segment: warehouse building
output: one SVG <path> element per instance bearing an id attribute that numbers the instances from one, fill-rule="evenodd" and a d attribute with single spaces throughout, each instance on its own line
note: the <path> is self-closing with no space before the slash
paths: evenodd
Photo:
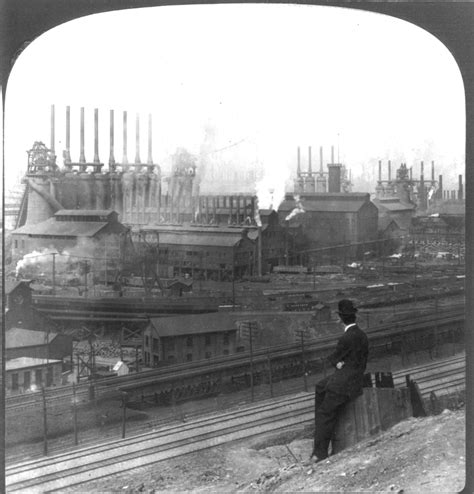
<path id="1" fill-rule="evenodd" d="M 107 210 L 59 210 L 51 218 L 36 224 L 28 224 L 12 232 L 12 259 L 20 259 L 25 255 L 35 251 L 56 251 L 60 253 L 66 253 L 79 252 L 78 260 L 81 255 L 99 261 L 96 265 L 92 264 L 91 269 L 100 269 L 106 258 L 112 264 L 119 259 L 128 241 L 128 229 L 118 221 L 118 215 L 115 211 Z"/>
<path id="2" fill-rule="evenodd" d="M 5 332 L 5 355 L 6 359 L 13 359 L 22 357 L 60 359 L 71 358 L 73 352 L 72 345 L 72 338 L 71 336 L 50 331 L 42 331 L 24 328 L 12 327 Z"/>
<path id="3" fill-rule="evenodd" d="M 377 239 L 378 225 L 378 211 L 376 207 L 371 201 L 368 193 L 320 193 L 306 194 L 298 195 L 287 194 L 278 211 L 281 222 L 287 224 L 289 228 L 301 227 L 306 249 L 314 249 L 334 246 L 336 245 L 361 244 L 359 247 L 355 247 L 350 254 L 356 255 L 365 248 L 362 244 L 368 243 Z"/>
<path id="4" fill-rule="evenodd" d="M 7 360 L 5 364 L 5 387 L 7 395 L 12 395 L 35 391 L 45 387 L 60 385 L 62 382 L 62 360 L 40 358 L 24 357 L 20 357 L 11 360 Z"/>
<path id="5" fill-rule="evenodd" d="M 144 362 L 146 366 L 155 367 L 162 363 L 182 363 L 236 353 L 236 342 L 237 328 L 233 319 L 226 313 L 212 313 L 189 316 L 183 316 L 160 318 L 151 318 L 149 323 L 144 332 L 143 345 Z"/>

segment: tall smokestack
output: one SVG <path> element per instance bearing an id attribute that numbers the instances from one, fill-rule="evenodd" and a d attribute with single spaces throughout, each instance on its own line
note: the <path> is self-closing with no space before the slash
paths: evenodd
<path id="1" fill-rule="evenodd" d="M 434 161 L 432 161 L 431 164 L 432 165 L 431 168 L 431 179 L 433 183 L 435 180 L 435 176 Z"/>
<path id="2" fill-rule="evenodd" d="M 137 113 L 136 118 L 136 147 L 135 164 L 141 164 L 140 153 L 140 125 L 139 116 Z"/>
<path id="3" fill-rule="evenodd" d="M 50 148 L 52 153 L 55 154 L 55 106 L 51 104 L 51 143 Z"/>
<path id="4" fill-rule="evenodd" d="M 123 164 L 128 164 L 127 151 L 127 111 L 124 111 L 123 114 L 123 158 L 122 160 Z"/>
<path id="5" fill-rule="evenodd" d="M 332 144 L 331 149 L 331 163 L 334 163 L 334 147 Z"/>
<path id="6" fill-rule="evenodd" d="M 147 163 L 149 164 L 153 164 L 152 151 L 152 116 L 153 115 L 149 114 L 148 123 L 148 156 Z"/>
<path id="7" fill-rule="evenodd" d="M 70 149 L 70 106 L 66 106 L 66 147 L 64 159 L 65 164 L 70 164 L 71 162 Z"/>
<path id="8" fill-rule="evenodd" d="M 311 152 L 311 146 L 309 146 L 308 153 L 308 171 L 310 175 L 312 172 Z"/>
<path id="9" fill-rule="evenodd" d="M 388 180 L 390 183 L 391 179 L 391 160 L 388 160 Z"/>
<path id="10" fill-rule="evenodd" d="M 459 185 L 458 198 L 459 200 L 463 200 L 463 184 L 462 175 L 459 175 Z"/>
<path id="11" fill-rule="evenodd" d="M 110 147 L 109 162 L 109 166 L 114 166 L 115 164 L 114 151 L 114 111 L 112 108 L 110 111 Z"/>
<path id="12" fill-rule="evenodd" d="M 442 175 L 439 175 L 439 183 L 437 196 L 439 199 L 443 199 L 444 195 L 443 194 L 443 179 Z"/>
<path id="13" fill-rule="evenodd" d="M 382 162 L 383 161 L 379 160 L 378 165 L 378 179 L 380 183 L 382 180 Z"/>
<path id="14" fill-rule="evenodd" d="M 100 161 L 98 151 L 98 139 L 99 141 L 98 132 L 98 109 L 95 109 L 94 112 L 94 163 L 99 165 Z"/>
<path id="15" fill-rule="evenodd" d="M 323 148 L 324 147 L 320 146 L 320 172 L 322 175 L 323 171 Z"/>
<path id="16" fill-rule="evenodd" d="M 297 152 L 297 173 L 298 177 L 299 177 L 301 173 L 300 156 L 300 148 L 298 145 Z"/>
<path id="17" fill-rule="evenodd" d="M 84 151 L 84 107 L 81 107 L 80 118 L 80 157 L 79 162 L 84 164 L 86 161 Z"/>

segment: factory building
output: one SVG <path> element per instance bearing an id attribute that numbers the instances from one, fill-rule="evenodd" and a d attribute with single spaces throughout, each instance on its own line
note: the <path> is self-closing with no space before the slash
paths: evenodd
<path id="1" fill-rule="evenodd" d="M 63 365 L 61 360 L 41 358 L 23 357 L 5 361 L 5 374 L 4 378 L 6 394 L 11 395 L 21 394 L 27 392 L 36 391 L 44 387 L 56 386 L 62 384 L 62 367 Z"/>
<path id="2" fill-rule="evenodd" d="M 72 336 L 49 331 L 43 331 L 14 327 L 7 330 L 5 334 L 5 356 L 7 360 L 22 357 L 60 359 L 71 358 L 72 354 Z"/>
<path id="3" fill-rule="evenodd" d="M 306 249 L 314 249 L 346 244 L 353 244 L 373 241 L 377 239 L 378 223 L 378 211 L 376 207 L 370 200 L 369 194 L 363 193 L 338 193 L 308 194 L 298 195 L 287 194 L 278 211 L 281 222 L 290 225 L 294 228 L 299 226 L 305 239 Z M 355 250 L 351 255 L 358 255 Z"/>
<path id="4" fill-rule="evenodd" d="M 146 366 L 155 367 L 162 363 L 181 363 L 232 354 L 236 352 L 236 342 L 237 328 L 233 319 L 226 313 L 197 314 L 191 317 L 183 316 L 160 318 L 151 318 L 149 323 L 144 332 L 143 345 L 144 362 Z"/>
<path id="5" fill-rule="evenodd" d="M 158 249 L 158 268 L 160 277 L 167 278 L 188 275 L 195 279 L 222 281 L 227 281 L 255 273 L 257 256 L 255 242 L 249 238 L 248 233 L 249 229 L 240 227 L 222 227 L 202 225 L 155 225 L 157 226 L 142 227 L 139 231 L 134 233 L 135 243 L 145 242 L 149 245 L 155 245 Z"/>
<path id="6" fill-rule="evenodd" d="M 78 252 L 77 263 L 83 255 L 89 259 L 91 271 L 100 269 L 106 258 L 112 263 L 120 259 L 121 254 L 127 243 L 129 229 L 120 223 L 116 212 L 108 210 L 58 210 L 53 217 L 36 224 L 27 224 L 12 233 L 12 259 L 20 259 L 26 254 L 36 251 L 56 251 L 74 257 L 73 252 Z"/>

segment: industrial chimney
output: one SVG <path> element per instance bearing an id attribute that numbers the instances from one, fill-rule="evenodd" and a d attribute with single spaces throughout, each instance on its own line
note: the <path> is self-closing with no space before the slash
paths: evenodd
<path id="1" fill-rule="evenodd" d="M 55 106 L 51 104 L 51 144 L 50 148 L 53 155 L 55 155 Z"/>
<path id="2" fill-rule="evenodd" d="M 98 151 L 98 139 L 99 141 L 98 132 L 98 109 L 95 109 L 94 112 L 94 158 L 93 162 L 98 165 L 100 162 Z"/>
<path id="3" fill-rule="evenodd" d="M 70 106 L 66 106 L 66 148 L 64 158 L 64 163 L 66 164 L 70 164 L 71 162 L 70 149 Z"/>
<path id="4" fill-rule="evenodd" d="M 141 164 L 140 153 L 140 125 L 139 116 L 137 113 L 136 118 L 136 147 L 135 164 Z"/>
<path id="5" fill-rule="evenodd" d="M 124 164 L 128 164 L 127 151 L 127 111 L 124 111 L 123 114 L 123 156 L 122 163 Z"/>
<path id="6" fill-rule="evenodd" d="M 85 164 L 86 162 L 84 150 L 84 107 L 81 107 L 80 116 L 80 157 L 79 161 L 81 164 Z"/>
<path id="7" fill-rule="evenodd" d="M 148 123 L 148 155 L 147 164 L 153 164 L 152 151 L 152 116 L 153 115 L 149 114 Z"/>
<path id="8" fill-rule="evenodd" d="M 328 193 L 339 193 L 341 190 L 341 164 L 332 163 L 328 165 Z"/>
<path id="9" fill-rule="evenodd" d="M 109 163 L 109 167 L 114 168 L 115 163 L 114 152 L 114 111 L 112 108 L 110 111 L 110 146 Z"/>

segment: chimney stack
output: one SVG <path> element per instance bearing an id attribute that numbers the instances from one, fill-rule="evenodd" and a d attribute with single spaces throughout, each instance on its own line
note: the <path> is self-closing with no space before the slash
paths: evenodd
<path id="1" fill-rule="evenodd" d="M 127 151 L 127 111 L 124 111 L 123 114 L 123 158 L 122 160 L 123 164 L 128 164 Z"/>
<path id="2" fill-rule="evenodd" d="M 136 119 L 136 149 L 135 164 L 141 164 L 140 155 L 140 127 L 139 116 L 137 112 Z"/>
<path id="3" fill-rule="evenodd" d="M 109 166 L 113 167 L 115 165 L 114 150 L 114 111 L 112 108 L 110 111 L 110 149 L 109 162 Z"/>
<path id="4" fill-rule="evenodd" d="M 312 168 L 311 151 L 311 146 L 309 146 L 308 151 L 308 172 L 311 176 L 312 172 Z"/>
<path id="5" fill-rule="evenodd" d="M 442 175 L 439 175 L 439 185 L 438 189 L 437 196 L 439 199 L 443 199 L 444 195 L 443 194 L 443 179 Z"/>
<path id="6" fill-rule="evenodd" d="M 334 147 L 332 144 L 331 149 L 331 163 L 334 163 Z"/>
<path id="7" fill-rule="evenodd" d="M 51 144 L 50 148 L 53 155 L 55 154 L 55 106 L 51 104 Z"/>
<path id="8" fill-rule="evenodd" d="M 323 148 L 324 147 L 320 146 L 320 172 L 322 175 L 323 171 Z"/>
<path id="9" fill-rule="evenodd" d="M 151 165 L 152 163 L 153 165 L 152 150 L 152 116 L 153 115 L 149 114 L 148 123 L 148 156 L 147 163 Z"/>
<path id="10" fill-rule="evenodd" d="M 99 164 L 100 162 L 98 151 L 98 109 L 95 109 L 94 112 L 94 160 L 93 160 L 95 164 Z"/>
<path id="11" fill-rule="evenodd" d="M 382 162 L 383 161 L 379 160 L 378 165 L 378 176 L 379 177 L 378 179 L 380 183 L 382 180 Z"/>
<path id="12" fill-rule="evenodd" d="M 85 164 L 86 162 L 84 150 L 84 107 L 81 107 L 80 118 L 80 157 L 79 161 L 81 164 Z"/>
<path id="13" fill-rule="evenodd" d="M 431 164 L 432 165 L 431 170 L 431 179 L 434 184 L 435 180 L 435 176 L 434 161 L 432 161 Z"/>
<path id="14" fill-rule="evenodd" d="M 66 147 L 64 159 L 65 164 L 70 164 L 71 162 L 70 149 L 70 106 L 66 106 Z"/>
<path id="15" fill-rule="evenodd" d="M 298 177 L 299 177 L 301 173 L 300 160 L 300 148 L 298 145 L 297 152 L 297 173 Z"/>
<path id="16" fill-rule="evenodd" d="M 391 179 L 391 160 L 388 160 L 388 180 L 390 183 Z"/>

